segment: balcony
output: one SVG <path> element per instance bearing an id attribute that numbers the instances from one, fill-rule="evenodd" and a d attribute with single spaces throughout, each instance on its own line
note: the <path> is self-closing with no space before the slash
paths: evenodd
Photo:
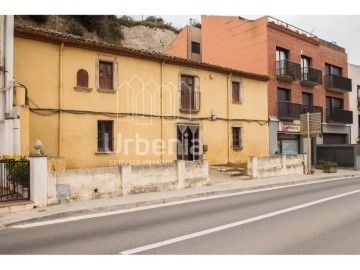
<path id="1" fill-rule="evenodd" d="M 326 122 L 331 123 L 335 123 L 352 124 L 353 122 L 353 113 L 354 112 L 345 110 L 333 108 L 334 109 L 327 109 L 326 112 Z"/>
<path id="2" fill-rule="evenodd" d="M 352 90 L 352 84 L 351 79 L 344 77 L 336 75 L 326 75 L 325 78 L 325 85 L 327 90 L 335 91 L 340 92 L 351 92 Z"/>
<path id="3" fill-rule="evenodd" d="M 315 86 L 321 84 L 322 84 L 322 72 L 321 70 L 310 67 L 303 67 L 301 71 L 301 84 L 304 85 L 311 86 Z"/>
<path id="4" fill-rule="evenodd" d="M 322 107 L 306 105 L 299 104 L 287 102 L 278 102 L 278 118 L 280 119 L 289 120 L 293 120 L 300 119 L 300 114 L 304 114 L 308 112 L 311 113 L 321 112 L 321 114 L 323 110 Z"/>
<path id="5" fill-rule="evenodd" d="M 300 79 L 301 72 L 301 68 L 300 64 L 286 60 L 276 61 L 276 74 L 278 79 L 280 80 L 289 81 L 289 82 Z"/>
<path id="6" fill-rule="evenodd" d="M 179 93 L 179 107 L 180 111 L 186 113 L 190 113 L 199 112 L 200 110 L 200 103 L 201 93 L 198 91 L 186 91 L 180 90 Z"/>

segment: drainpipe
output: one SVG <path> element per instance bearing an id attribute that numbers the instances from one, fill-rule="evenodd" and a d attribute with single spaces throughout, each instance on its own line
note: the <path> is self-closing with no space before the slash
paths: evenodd
<path id="1" fill-rule="evenodd" d="M 190 19 L 190 22 L 188 34 L 189 38 L 188 36 L 189 40 L 188 45 L 188 59 L 190 59 L 191 61 L 192 55 L 192 49 L 191 45 L 192 39 L 192 19 Z"/>
<path id="2" fill-rule="evenodd" d="M 0 41 L 0 75 L 1 73 L 0 82 L 0 89 L 1 87 L 0 96 L 0 121 L 3 121 L 5 118 L 5 91 L 6 87 L 5 80 L 5 51 L 4 53 L 5 45 L 5 19 L 6 15 L 2 15 L 4 16 L 0 16 L 0 34 L 1 32 Z"/>
<path id="3" fill-rule="evenodd" d="M 163 131 L 164 133 L 163 126 L 163 83 L 163 74 L 165 61 L 162 61 L 161 68 L 161 74 L 160 97 L 160 108 L 161 126 L 161 143 L 162 141 L 161 150 L 161 158 L 162 164 L 164 160 L 163 147 L 164 147 L 163 144 L 164 136 Z"/>
<path id="4" fill-rule="evenodd" d="M 13 80 L 13 59 L 14 37 L 14 15 L 6 15 L 4 19 L 5 40 L 4 51 L 4 55 L 5 59 L 4 64 L 5 64 L 6 72 L 4 70 L 5 81 L 4 86 L 9 88 L 5 93 L 5 112 L 8 117 L 12 118 L 13 114 L 12 110 L 13 106 L 13 86 L 12 88 Z"/>
<path id="5" fill-rule="evenodd" d="M 59 67 L 59 130 L 58 137 L 59 135 L 58 144 L 58 156 L 61 157 L 62 155 L 62 138 L 63 132 L 62 128 L 63 124 L 63 117 L 61 109 L 62 109 L 63 105 L 63 58 L 64 42 L 62 42 L 60 47 L 60 51 L 59 58 L 60 56 Z"/>
<path id="6" fill-rule="evenodd" d="M 233 73 L 232 71 L 229 75 L 228 79 L 227 88 L 227 123 L 227 128 L 228 148 L 227 146 L 228 154 L 228 163 L 230 163 L 230 149 L 231 145 L 230 134 L 230 99 L 231 83 L 232 73 Z"/>

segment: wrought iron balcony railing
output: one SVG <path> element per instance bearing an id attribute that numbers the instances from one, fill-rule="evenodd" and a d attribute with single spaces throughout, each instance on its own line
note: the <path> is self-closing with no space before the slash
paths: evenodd
<path id="1" fill-rule="evenodd" d="M 323 112 L 323 108 L 318 106 L 305 105 L 287 102 L 278 102 L 278 118 L 280 119 L 293 120 L 300 119 L 300 114 L 304 114 L 308 112 L 310 113 Z"/>
<path id="2" fill-rule="evenodd" d="M 325 78 L 325 85 L 327 90 L 337 91 L 342 92 L 351 92 L 352 90 L 352 84 L 351 79 L 344 77 L 336 75 L 326 75 Z"/>
<path id="3" fill-rule="evenodd" d="M 201 95 L 202 94 L 198 91 L 179 90 L 179 108 L 181 111 L 190 112 L 196 112 L 200 111 Z"/>
<path id="4" fill-rule="evenodd" d="M 354 112 L 345 110 L 333 108 L 331 109 L 327 109 L 326 112 L 326 122 L 332 123 L 331 122 L 348 124 L 352 124 L 353 122 L 353 113 Z"/>
<path id="5" fill-rule="evenodd" d="M 299 80 L 301 77 L 301 68 L 300 64 L 286 60 L 276 61 L 276 74 L 278 79 L 289 81 Z"/>
<path id="6" fill-rule="evenodd" d="M 310 67 L 303 67 L 301 70 L 301 83 L 306 85 L 313 86 L 317 85 L 322 84 L 322 72 L 321 70 Z"/>

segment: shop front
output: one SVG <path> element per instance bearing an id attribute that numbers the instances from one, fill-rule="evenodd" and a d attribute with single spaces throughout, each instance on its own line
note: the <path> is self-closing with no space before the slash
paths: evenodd
<path id="1" fill-rule="evenodd" d="M 295 121 L 290 121 L 286 122 L 282 121 L 279 121 L 279 128 L 277 133 L 278 153 L 281 154 L 299 154 L 300 152 L 301 146 L 300 141 L 300 121 L 298 120 L 293 120 Z"/>

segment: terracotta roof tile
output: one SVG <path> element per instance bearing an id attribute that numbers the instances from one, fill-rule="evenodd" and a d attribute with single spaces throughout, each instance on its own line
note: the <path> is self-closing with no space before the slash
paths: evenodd
<path id="1" fill-rule="evenodd" d="M 93 50 L 109 52 L 115 54 L 140 58 L 156 61 L 164 61 L 169 63 L 203 69 L 228 74 L 232 73 L 233 75 L 262 81 L 269 81 L 269 76 L 228 68 L 202 62 L 195 61 L 153 51 L 135 49 L 114 44 L 89 39 L 79 36 L 56 31 L 51 29 L 36 27 L 32 26 L 15 24 L 15 36 L 31 39 L 57 43 L 63 42 L 69 46 L 80 47 Z"/>

